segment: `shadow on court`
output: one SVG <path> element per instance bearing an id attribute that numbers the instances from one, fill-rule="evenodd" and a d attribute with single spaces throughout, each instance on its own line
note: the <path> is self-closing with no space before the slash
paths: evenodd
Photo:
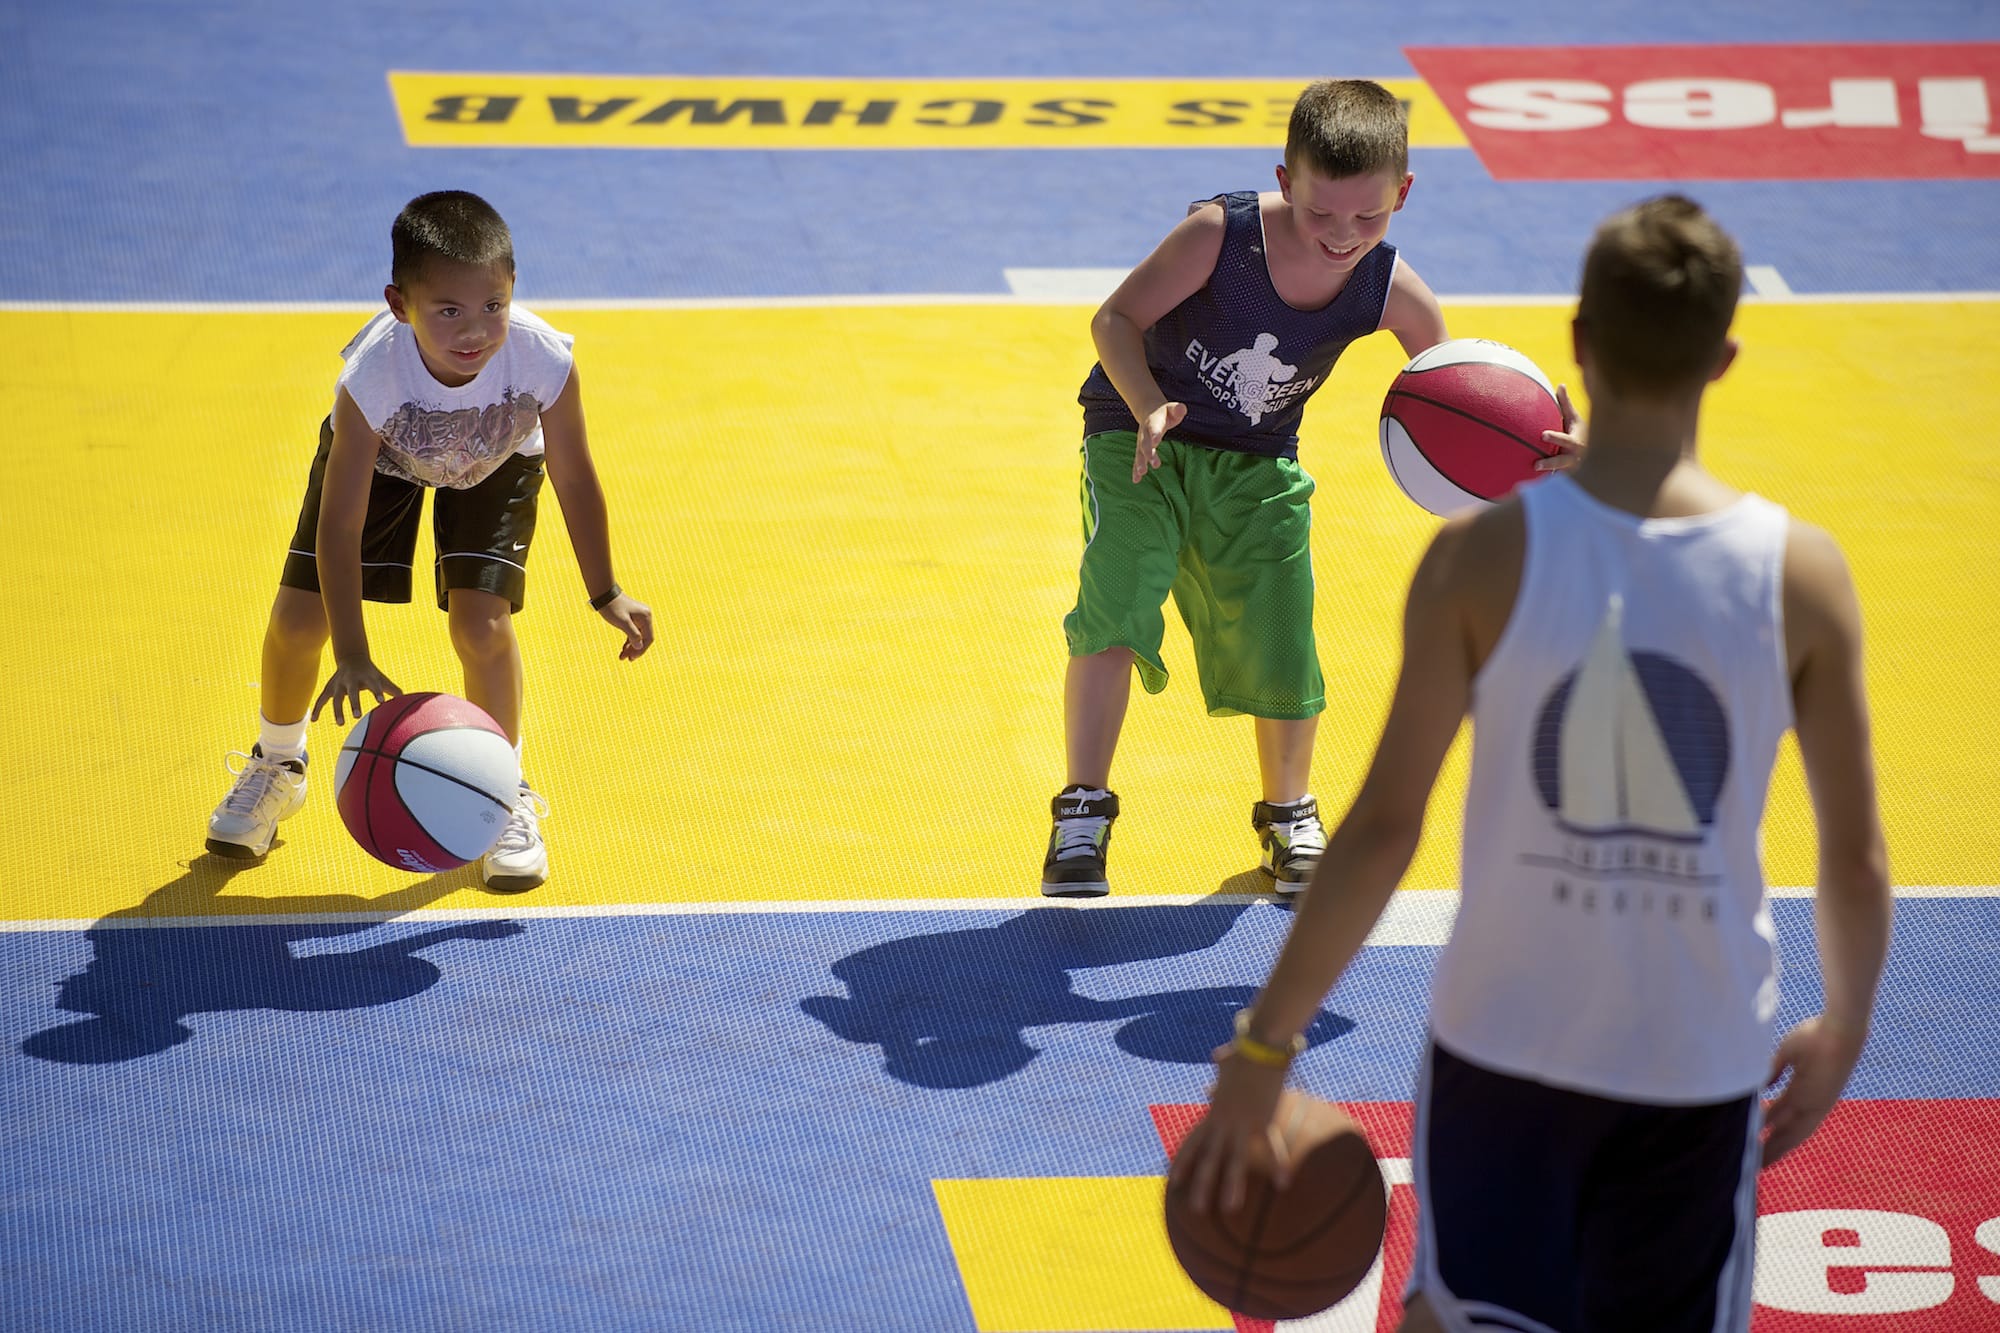
<path id="1" fill-rule="evenodd" d="M 1133 1056 L 1164 1062 L 1202 1065 L 1233 1032 L 1234 1015 L 1257 993 L 1254 985 L 1191 989 L 1100 1000 L 1076 993 L 1069 975 L 1076 970 L 1121 965 L 1206 950 L 1223 939 L 1249 904 L 1213 900 L 1191 905 L 1084 910 L 1055 906 L 1029 910 L 994 926 L 923 934 L 868 947 L 835 962 L 830 971 L 848 988 L 848 997 L 810 996 L 800 1001 L 800 1009 L 846 1042 L 881 1046 L 887 1075 L 926 1088 L 969 1088 L 994 1082 L 1022 1070 L 1039 1055 L 1026 1030 L 1047 1025 L 1113 1022 L 1116 1045 Z M 1321 1011 L 1306 1034 L 1314 1046 L 1352 1030 L 1351 1020 Z"/>
<path id="2" fill-rule="evenodd" d="M 372 897 L 343 894 L 262 898 L 223 893 L 233 877 L 257 864 L 204 854 L 137 906 L 107 915 L 85 934 L 94 951 L 91 963 L 59 984 L 55 1008 L 88 1017 L 36 1032 L 21 1043 L 23 1054 L 53 1062 L 100 1065 L 149 1056 L 188 1041 L 195 1033 L 182 1019 L 197 1013 L 263 1009 L 299 1012 L 344 1010 L 393 1003 L 421 994 L 441 978 L 441 970 L 417 951 L 448 940 L 497 940 L 520 934 L 524 927 L 508 920 L 454 923 L 345 950 L 296 953 L 297 943 L 367 934 L 385 922 L 309 919 L 357 913 L 397 914 L 418 910 L 471 883 L 477 867 L 428 877 L 400 890 Z M 298 921 L 228 924 L 227 915 L 300 916 Z M 148 922 L 201 917 L 216 924 L 152 924 Z"/>

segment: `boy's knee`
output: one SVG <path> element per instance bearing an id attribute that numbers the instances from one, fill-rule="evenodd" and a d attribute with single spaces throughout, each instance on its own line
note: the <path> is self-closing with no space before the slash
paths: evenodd
<path id="1" fill-rule="evenodd" d="M 511 652 L 514 642 L 511 609 L 503 599 L 492 597 L 469 598 L 453 595 L 449 615 L 451 639 L 461 660 L 488 660 Z"/>
<path id="2" fill-rule="evenodd" d="M 319 594 L 284 586 L 274 602 L 266 634 L 288 647 L 318 649 L 325 641 L 329 632 L 322 599 Z"/>

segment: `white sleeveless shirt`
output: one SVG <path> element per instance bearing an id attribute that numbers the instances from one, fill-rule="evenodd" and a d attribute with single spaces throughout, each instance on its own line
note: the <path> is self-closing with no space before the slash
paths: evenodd
<path id="1" fill-rule="evenodd" d="M 1793 716 L 1782 616 L 1781 569 L 1789 522 L 1784 510 L 1752 494 L 1710 515 L 1645 520 L 1601 504 L 1563 475 L 1521 490 L 1528 539 L 1516 606 L 1472 686 L 1474 745 L 1464 821 L 1461 910 L 1434 977 L 1431 1031 L 1448 1050 L 1501 1072 L 1621 1100 L 1682 1105 L 1727 1100 L 1760 1088 L 1768 1072 L 1777 996 L 1774 936 L 1762 877 L 1760 824 L 1777 747 Z"/>
<path id="2" fill-rule="evenodd" d="M 573 339 L 518 304 L 510 306 L 510 334 L 503 345 L 471 381 L 459 386 L 444 386 L 425 367 L 411 328 L 386 310 L 375 315 L 341 350 L 345 364 L 337 384 L 346 389 L 381 442 L 375 471 L 427 486 L 468 489 L 482 481 L 513 454 L 539 455 L 544 447 L 539 415 L 562 393 L 571 372 Z"/>

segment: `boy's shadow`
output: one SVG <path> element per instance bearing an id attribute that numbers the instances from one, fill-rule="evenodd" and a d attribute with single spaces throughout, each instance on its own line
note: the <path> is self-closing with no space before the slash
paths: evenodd
<path id="1" fill-rule="evenodd" d="M 214 907 L 233 876 L 255 864 L 204 854 L 137 906 L 107 915 L 85 934 L 95 953 L 84 969 L 60 983 L 55 1007 L 88 1017 L 36 1032 L 20 1044 L 24 1055 L 73 1065 L 111 1063 L 151 1055 L 185 1042 L 194 1034 L 182 1019 L 200 1012 L 261 1009 L 303 1012 L 341 1010 L 396 1002 L 419 994 L 440 979 L 440 970 L 416 952 L 447 939 L 502 939 L 523 932 L 520 923 L 505 920 L 453 923 L 346 951 L 294 953 L 297 942 L 362 934 L 383 922 L 322 919 L 329 914 L 412 912 L 468 885 L 467 871 L 451 871 L 375 897 L 343 894 L 265 898 L 229 895 L 229 912 L 280 916 L 280 921 L 233 924 Z M 196 918 L 167 924 L 148 924 L 163 919 Z"/>
<path id="2" fill-rule="evenodd" d="M 1022 1070 L 1040 1052 L 1027 1041 L 1026 1028 L 1097 1021 L 1119 1023 L 1114 1042 L 1129 1054 L 1166 1063 L 1206 1064 L 1215 1048 L 1232 1038 L 1235 1012 L 1254 999 L 1257 987 L 1248 985 L 1156 993 L 1109 1000 L 1091 999 L 1072 990 L 1070 971 L 1157 959 L 1210 948 L 1225 936 L 1249 904 L 1240 901 L 1088 910 L 1060 907 L 1035 908 L 993 926 L 920 935 L 868 947 L 835 962 L 830 970 L 848 988 L 848 997 L 810 996 L 799 1007 L 845 1041 L 882 1047 L 885 1073 L 902 1081 L 927 1088 L 969 1088 L 996 1081 Z M 1306 1032 L 1315 1046 L 1352 1030 L 1351 1020 L 1321 1011 Z M 1241 893 L 1234 879 L 1221 887 L 1223 896 Z"/>

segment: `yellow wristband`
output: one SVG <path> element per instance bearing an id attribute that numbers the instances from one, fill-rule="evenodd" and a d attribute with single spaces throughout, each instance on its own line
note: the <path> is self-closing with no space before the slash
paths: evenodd
<path id="1" fill-rule="evenodd" d="M 1303 1034 L 1295 1034 L 1285 1046 L 1271 1044 L 1252 1037 L 1249 1030 L 1253 1021 L 1253 1011 L 1247 1007 L 1237 1012 L 1231 1049 L 1252 1063 L 1271 1068 L 1285 1069 L 1306 1049 L 1307 1041 Z"/>

